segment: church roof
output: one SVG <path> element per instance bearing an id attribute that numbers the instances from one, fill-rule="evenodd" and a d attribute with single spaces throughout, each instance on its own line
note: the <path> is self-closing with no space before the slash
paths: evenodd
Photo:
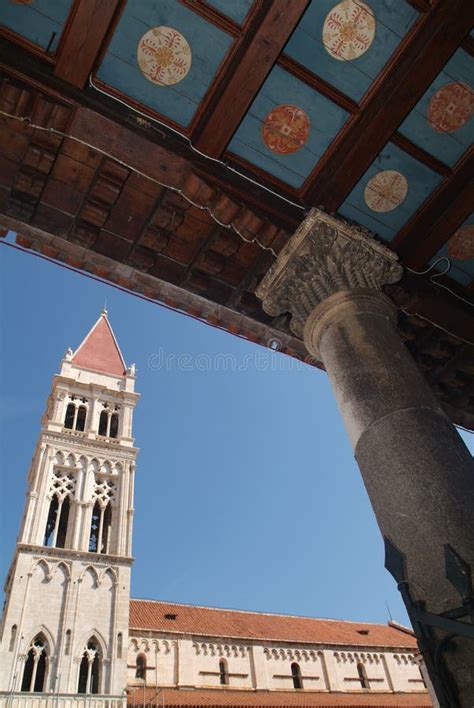
<path id="1" fill-rule="evenodd" d="M 260 706 L 264 708 L 304 707 L 335 708 L 341 706 L 349 708 L 423 708 L 432 706 L 428 693 L 346 693 L 333 693 L 306 691 L 262 691 L 207 689 L 185 690 L 165 688 L 157 691 L 156 688 L 143 690 L 142 686 L 128 694 L 128 706 L 138 705 L 163 706 L 205 706 L 209 708 L 221 706 L 237 706 L 241 708 Z"/>
<path id="2" fill-rule="evenodd" d="M 124 360 L 112 329 L 108 319 L 106 310 L 103 310 L 99 318 L 74 353 L 72 359 L 73 363 L 78 366 L 96 371 L 120 376 L 124 376 L 126 372 L 126 368 Z"/>
<path id="3" fill-rule="evenodd" d="M 393 624 L 389 625 L 354 622 L 348 621 L 263 613 L 196 606 L 149 600 L 132 600 L 130 602 L 130 628 L 134 630 L 150 630 L 206 636 L 253 640 L 271 640 L 371 647 L 392 647 L 416 649 L 416 639 L 410 631 L 396 628 Z"/>

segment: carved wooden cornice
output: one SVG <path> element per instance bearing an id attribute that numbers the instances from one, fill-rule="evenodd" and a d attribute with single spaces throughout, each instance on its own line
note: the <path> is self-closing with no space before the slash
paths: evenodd
<path id="1" fill-rule="evenodd" d="M 395 253 L 379 243 L 368 232 L 314 208 L 310 212 L 282 251 L 256 290 L 256 295 L 261 299 L 265 313 L 275 317 L 288 311 L 292 314 L 291 330 L 301 338 L 306 319 L 318 304 L 334 293 L 356 289 L 380 290 L 386 285 L 398 282 L 404 273 Z"/>

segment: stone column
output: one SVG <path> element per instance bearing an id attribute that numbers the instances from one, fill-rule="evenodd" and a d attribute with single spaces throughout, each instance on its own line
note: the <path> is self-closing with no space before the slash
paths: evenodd
<path id="1" fill-rule="evenodd" d="M 396 255 L 365 232 L 313 209 L 283 250 L 257 290 L 266 312 L 274 317 L 290 311 L 292 332 L 304 339 L 308 351 L 323 363 L 330 378 L 382 535 L 405 556 L 405 576 L 410 598 L 404 597 L 409 610 L 410 600 L 423 603 L 427 611 L 437 614 L 461 606 L 461 597 L 445 576 L 445 543 L 474 568 L 474 467 L 470 453 L 428 386 L 398 334 L 396 308 L 382 292 L 383 285 L 399 281 L 403 272 Z M 416 623 L 415 630 L 438 692 L 447 690 L 439 705 L 471 707 L 474 693 L 474 640 L 455 636 L 439 629 L 428 630 L 429 639 Z"/>

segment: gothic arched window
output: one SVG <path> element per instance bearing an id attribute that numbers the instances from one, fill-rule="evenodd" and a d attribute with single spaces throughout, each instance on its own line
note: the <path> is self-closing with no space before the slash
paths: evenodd
<path id="1" fill-rule="evenodd" d="M 365 668 L 362 663 L 358 663 L 357 665 L 357 669 L 361 687 L 369 689 L 370 688 L 370 684 L 368 680 Z"/>
<path id="2" fill-rule="evenodd" d="M 109 549 L 111 525 L 112 519 L 112 511 L 110 503 L 103 507 L 97 501 L 94 506 L 92 514 L 88 551 L 99 553 L 108 553 Z"/>
<path id="3" fill-rule="evenodd" d="M 135 676 L 137 679 L 141 679 L 146 680 L 146 658 L 144 654 L 138 654 L 136 661 L 136 671 Z"/>
<path id="4" fill-rule="evenodd" d="M 225 659 L 221 659 L 219 662 L 219 676 L 220 684 L 223 685 L 228 685 L 229 683 L 229 675 L 227 665 L 227 663 Z"/>
<path id="5" fill-rule="evenodd" d="M 93 509 L 91 521 L 91 527 L 89 541 L 89 546 L 88 548 L 89 552 L 98 552 L 98 541 L 100 524 L 102 511 L 99 503 L 96 502 Z"/>
<path id="6" fill-rule="evenodd" d="M 71 641 L 71 631 L 69 628 L 66 632 L 65 637 L 65 647 L 64 651 L 65 655 L 69 655 L 70 651 Z"/>
<path id="7" fill-rule="evenodd" d="M 14 624 L 11 629 L 10 639 L 9 646 L 9 652 L 13 651 L 15 643 L 17 631 L 17 626 L 18 625 Z"/>
<path id="8" fill-rule="evenodd" d="M 21 687 L 21 692 L 44 692 L 45 688 L 48 663 L 48 646 L 45 638 L 41 633 L 35 637 L 30 646 L 25 664 Z"/>
<path id="9" fill-rule="evenodd" d="M 51 500 L 46 526 L 43 544 L 44 546 L 63 548 L 65 547 L 70 508 L 70 500 L 67 494 L 61 501 L 55 493 Z"/>
<path id="10" fill-rule="evenodd" d="M 293 682 L 293 687 L 296 689 L 303 689 L 303 683 L 302 679 L 300 666 L 296 663 L 291 663 L 291 671 Z"/>
<path id="11" fill-rule="evenodd" d="M 78 688 L 78 693 L 83 694 L 98 694 L 100 690 L 101 656 L 100 647 L 96 639 L 93 636 L 88 642 L 81 659 L 79 671 Z"/>
<path id="12" fill-rule="evenodd" d="M 65 548 L 67 529 L 69 517 L 70 505 L 69 494 L 63 500 L 60 509 L 60 513 L 59 517 L 58 528 L 55 546 L 59 548 Z"/>
<path id="13" fill-rule="evenodd" d="M 118 413 L 113 413 L 111 416 L 109 437 L 113 438 L 117 438 L 118 434 L 118 429 L 119 417 Z"/>
<path id="14" fill-rule="evenodd" d="M 122 658 L 123 644 L 123 636 L 121 632 L 117 634 L 117 658 L 121 659 Z"/>
<path id="15" fill-rule="evenodd" d="M 80 405 L 77 412 L 76 424 L 75 429 L 79 431 L 84 431 L 85 429 L 85 425 L 86 419 L 87 409 L 85 405 Z"/>
<path id="16" fill-rule="evenodd" d="M 109 548 L 111 523 L 112 519 L 112 512 L 110 502 L 103 511 L 102 530 L 102 535 L 100 549 L 100 553 L 108 553 Z"/>
<path id="17" fill-rule="evenodd" d="M 57 518 L 59 503 L 58 497 L 55 493 L 51 499 L 50 506 L 46 526 L 44 538 L 43 545 L 48 546 L 54 545 L 53 541 Z"/>
<path id="18" fill-rule="evenodd" d="M 68 429 L 73 429 L 74 425 L 75 411 L 75 407 L 74 403 L 69 403 L 67 407 L 65 416 L 64 427 Z"/>
<path id="19" fill-rule="evenodd" d="M 99 421 L 99 425 L 98 434 L 102 436 L 107 436 L 108 420 L 108 414 L 107 410 L 103 410 L 100 415 Z"/>

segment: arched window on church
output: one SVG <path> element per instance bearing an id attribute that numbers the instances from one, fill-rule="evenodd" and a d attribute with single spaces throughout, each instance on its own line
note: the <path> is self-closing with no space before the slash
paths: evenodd
<path id="1" fill-rule="evenodd" d="M 112 510 L 109 502 L 103 511 L 102 531 L 102 535 L 100 549 L 100 553 L 108 553 L 109 549 L 110 535 L 112 516 Z"/>
<path id="2" fill-rule="evenodd" d="M 103 410 L 100 415 L 99 421 L 99 425 L 98 434 L 101 436 L 107 436 L 108 420 L 108 412 L 107 410 Z"/>
<path id="3" fill-rule="evenodd" d="M 17 631 L 17 626 L 18 625 L 14 624 L 11 629 L 10 639 L 9 646 L 9 650 L 11 653 L 14 649 Z"/>
<path id="4" fill-rule="evenodd" d="M 46 526 L 43 545 L 51 547 L 65 548 L 70 508 L 70 500 L 68 494 L 61 501 L 55 493 L 51 500 Z"/>
<path id="5" fill-rule="evenodd" d="M 75 411 L 75 407 L 74 403 L 69 403 L 67 407 L 65 416 L 64 427 L 68 429 L 73 429 L 74 425 Z"/>
<path id="6" fill-rule="evenodd" d="M 100 692 L 101 666 L 102 660 L 99 643 L 93 636 L 88 642 L 81 659 L 79 671 L 78 688 L 78 693 L 83 694 L 97 694 Z"/>
<path id="7" fill-rule="evenodd" d="M 38 692 L 40 693 L 45 691 L 46 680 L 48 665 L 48 645 L 44 636 L 40 633 L 33 640 L 28 651 L 23 673 L 21 688 L 21 692 Z"/>
<path id="8" fill-rule="evenodd" d="M 65 647 L 64 651 L 65 655 L 69 655 L 70 654 L 71 640 L 71 631 L 69 628 L 66 632 L 65 637 Z"/>
<path id="9" fill-rule="evenodd" d="M 121 632 L 117 634 L 117 658 L 121 659 L 122 658 L 123 646 L 123 636 Z"/>
<path id="10" fill-rule="evenodd" d="M 43 545 L 48 546 L 53 546 L 54 530 L 55 532 L 59 503 L 58 498 L 55 493 L 51 500 L 49 510 L 46 526 L 44 538 Z"/>
<path id="11" fill-rule="evenodd" d="M 70 509 L 70 505 L 69 494 L 63 500 L 60 506 L 58 528 L 55 546 L 59 548 L 65 548 L 67 529 Z"/>
<path id="12" fill-rule="evenodd" d="M 85 429 L 85 425 L 86 419 L 87 409 L 85 405 L 80 405 L 77 412 L 76 424 L 75 429 L 79 431 L 84 431 Z"/>
<path id="13" fill-rule="evenodd" d="M 138 654 L 136 661 L 136 669 L 135 676 L 137 679 L 141 679 L 146 680 L 146 658 L 144 654 Z"/>
<path id="14" fill-rule="evenodd" d="M 99 503 L 96 502 L 93 509 L 91 521 L 91 526 L 89 542 L 89 552 L 98 552 L 98 540 L 100 523 L 102 511 Z"/>
<path id="15" fill-rule="evenodd" d="M 360 684 L 362 688 L 370 689 L 370 685 L 365 668 L 362 663 L 358 663 L 357 668 Z"/>
<path id="16" fill-rule="evenodd" d="M 117 438 L 118 434 L 118 430 L 119 416 L 117 412 L 111 414 L 110 429 L 109 436 L 112 438 Z"/>
<path id="17" fill-rule="evenodd" d="M 228 685 L 229 683 L 229 674 L 226 660 L 222 658 L 219 662 L 219 676 L 220 684 L 223 685 Z"/>
<path id="18" fill-rule="evenodd" d="M 300 666 L 295 662 L 291 664 L 291 671 L 293 682 L 293 687 L 296 689 L 303 689 L 303 684 Z"/>
<path id="19" fill-rule="evenodd" d="M 103 507 L 97 501 L 93 509 L 91 521 L 91 525 L 89 541 L 89 551 L 99 553 L 108 553 L 109 549 L 112 517 L 112 511 L 110 503 Z"/>

